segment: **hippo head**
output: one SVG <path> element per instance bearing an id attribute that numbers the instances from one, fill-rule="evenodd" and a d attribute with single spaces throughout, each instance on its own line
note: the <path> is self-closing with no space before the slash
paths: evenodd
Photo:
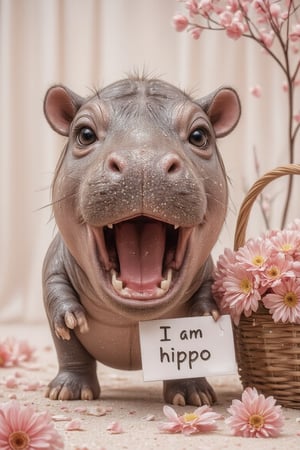
<path id="1" fill-rule="evenodd" d="M 149 318 L 162 315 L 176 305 L 187 301 L 200 286 L 203 268 L 217 239 L 225 218 L 227 206 L 227 187 L 225 170 L 216 143 L 216 138 L 226 136 L 237 124 L 240 114 L 240 104 L 236 92 L 230 88 L 222 88 L 197 101 L 168 83 L 156 79 L 130 78 L 115 83 L 84 99 L 63 86 L 53 86 L 46 94 L 44 108 L 47 119 L 54 130 L 69 138 L 57 166 L 53 186 L 53 201 L 54 215 L 61 235 L 66 247 L 84 274 L 82 283 L 95 304 L 102 302 L 109 308 L 131 317 L 135 314 Z"/>

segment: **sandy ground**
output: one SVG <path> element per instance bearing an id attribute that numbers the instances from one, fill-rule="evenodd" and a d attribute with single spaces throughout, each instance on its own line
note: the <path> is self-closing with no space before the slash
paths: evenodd
<path id="1" fill-rule="evenodd" d="M 0 324 L 0 339 L 10 336 L 28 340 L 36 349 L 36 360 L 24 368 L 0 368 L 0 402 L 5 402 L 14 395 L 22 402 L 32 402 L 39 411 L 48 410 L 52 416 L 62 416 L 63 420 L 54 422 L 56 427 L 64 437 L 66 450 L 79 450 L 144 449 L 185 450 L 189 449 L 202 450 L 234 449 L 238 448 L 249 449 L 291 450 L 300 448 L 300 423 L 297 419 L 300 415 L 300 411 L 284 408 L 285 426 L 280 437 L 273 439 L 250 439 L 231 436 L 230 431 L 224 420 L 218 421 L 218 430 L 212 433 L 191 436 L 162 434 L 158 429 L 158 424 L 166 419 L 163 413 L 162 382 L 144 382 L 142 372 L 128 372 L 113 370 L 99 364 L 98 372 L 102 390 L 101 399 L 90 402 L 80 401 L 51 401 L 44 397 L 45 387 L 57 372 L 56 358 L 47 324 L 42 325 Z M 227 410 L 233 398 L 240 398 L 241 387 L 237 376 L 214 377 L 209 380 L 214 387 L 218 396 L 218 402 L 212 409 L 228 418 Z M 65 427 L 72 419 L 81 419 L 82 430 L 66 431 Z M 124 431 L 119 434 L 112 434 L 107 429 L 112 422 L 118 422 Z M 17 383 L 15 388 L 6 388 L 6 381 L 11 377 L 15 377 Z M 181 414 L 193 411 L 193 407 L 177 407 L 176 411 Z M 37 386 L 36 390 L 27 390 L 30 385 Z M 94 415 L 95 411 L 103 415 L 98 416 Z"/>

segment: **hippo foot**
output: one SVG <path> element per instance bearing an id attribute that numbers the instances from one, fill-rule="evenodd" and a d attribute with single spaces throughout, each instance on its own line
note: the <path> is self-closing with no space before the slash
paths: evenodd
<path id="1" fill-rule="evenodd" d="M 210 385 L 205 378 L 197 378 L 193 379 L 172 380 L 164 381 L 164 398 L 165 402 L 170 404 L 182 406 L 191 405 L 197 406 L 208 405 L 212 405 L 216 401 L 216 397 L 215 393 L 213 389 Z"/>
<path id="2" fill-rule="evenodd" d="M 99 398 L 100 392 L 100 387 L 97 378 L 96 374 L 80 374 L 68 371 L 61 371 L 49 384 L 45 396 L 53 400 L 91 400 Z"/>

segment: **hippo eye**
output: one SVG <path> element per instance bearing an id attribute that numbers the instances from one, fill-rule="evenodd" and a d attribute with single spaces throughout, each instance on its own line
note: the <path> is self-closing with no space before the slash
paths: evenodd
<path id="1" fill-rule="evenodd" d="M 205 148 L 208 146 L 209 142 L 209 135 L 206 129 L 200 127 L 195 129 L 190 133 L 190 134 L 188 139 L 191 144 L 199 148 Z"/>
<path id="2" fill-rule="evenodd" d="M 95 142 L 96 140 L 96 135 L 92 129 L 88 127 L 83 127 L 78 131 L 77 138 L 79 144 L 84 145 L 89 145 Z"/>

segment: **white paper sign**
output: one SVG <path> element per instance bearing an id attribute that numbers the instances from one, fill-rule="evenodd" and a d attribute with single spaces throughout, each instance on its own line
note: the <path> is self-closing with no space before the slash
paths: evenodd
<path id="1" fill-rule="evenodd" d="M 189 378 L 217 375 L 233 374 L 237 372 L 232 328 L 230 315 L 223 315 L 216 323 L 211 316 L 193 317 L 139 322 L 143 372 L 145 381 L 150 381 Z"/>

